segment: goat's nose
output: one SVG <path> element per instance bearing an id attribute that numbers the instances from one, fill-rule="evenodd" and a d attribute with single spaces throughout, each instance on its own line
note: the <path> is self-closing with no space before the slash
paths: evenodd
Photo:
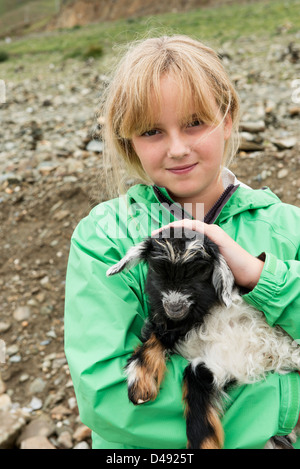
<path id="1" fill-rule="evenodd" d="M 181 319 L 186 316 L 187 313 L 190 305 L 191 304 L 185 296 L 181 297 L 176 295 L 176 298 L 174 298 L 174 293 L 173 293 L 166 295 L 163 299 L 163 306 L 168 317 L 172 319 Z"/>
<path id="2" fill-rule="evenodd" d="M 179 302 L 177 303 L 165 301 L 164 304 L 164 306 L 168 308 L 168 309 L 173 311 L 174 313 L 179 312 L 180 312 L 183 307 L 184 307 L 185 303 L 183 302 Z"/>

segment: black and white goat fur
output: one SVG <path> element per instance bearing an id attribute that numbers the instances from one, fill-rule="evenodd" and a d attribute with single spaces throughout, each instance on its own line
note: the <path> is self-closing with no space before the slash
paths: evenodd
<path id="1" fill-rule="evenodd" d="M 253 383 L 264 378 L 268 372 L 286 373 L 290 371 L 300 369 L 300 347 L 279 327 L 269 327 L 262 313 L 249 305 L 243 300 L 235 284 L 233 275 L 214 242 L 199 233 L 176 228 L 166 237 L 164 230 L 157 237 L 149 238 L 137 245 L 132 247 L 122 259 L 108 270 L 107 275 L 117 274 L 125 268 L 129 269 L 141 261 L 146 261 L 149 265 L 146 287 L 150 308 L 150 314 L 142 333 L 142 345 L 138 346 L 126 365 L 129 399 L 136 405 L 155 399 L 163 379 L 166 367 L 167 353 L 178 353 L 187 359 L 190 363 L 185 370 L 183 381 L 183 393 L 187 431 L 188 447 L 206 449 L 221 448 L 223 444 L 223 431 L 220 421 L 222 413 L 222 402 L 228 385 Z"/>

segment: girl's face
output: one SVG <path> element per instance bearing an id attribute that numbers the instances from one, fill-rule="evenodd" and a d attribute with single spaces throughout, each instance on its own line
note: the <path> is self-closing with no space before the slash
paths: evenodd
<path id="1" fill-rule="evenodd" d="M 220 169 L 223 159 L 225 143 L 230 136 L 232 127 L 232 122 L 229 114 L 220 125 L 215 126 L 204 124 L 195 118 L 195 110 L 191 102 L 189 117 L 179 115 L 178 99 L 180 99 L 178 87 L 174 80 L 169 75 L 161 78 L 161 100 L 160 113 L 157 103 L 153 102 L 154 111 L 157 107 L 157 120 L 154 127 L 141 135 L 134 134 L 132 138 L 132 144 L 146 173 L 156 185 L 166 188 L 174 200 L 182 204 L 186 202 L 200 202 L 205 204 L 204 209 L 205 213 L 209 210 L 224 189 L 220 177 Z M 212 106 L 216 107 L 216 114 L 221 120 L 216 103 L 212 101 Z"/>

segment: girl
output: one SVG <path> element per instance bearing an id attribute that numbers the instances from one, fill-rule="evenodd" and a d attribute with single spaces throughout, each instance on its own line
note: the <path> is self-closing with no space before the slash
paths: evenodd
<path id="1" fill-rule="evenodd" d="M 93 430 L 93 448 L 186 448 L 186 439 L 181 386 L 183 371 L 187 363 L 180 355 L 172 355 L 168 362 L 168 371 L 157 399 L 139 406 L 129 403 L 123 369 L 127 360 L 139 343 L 141 329 L 148 313 L 144 287 L 147 266 L 140 264 L 126 273 L 106 278 L 107 269 L 123 257 L 130 247 L 169 223 L 180 224 L 205 233 L 216 242 L 232 270 L 237 284 L 244 288 L 244 300 L 263 311 L 270 325 L 280 324 L 296 341 L 300 336 L 300 209 L 283 204 L 270 190 L 253 190 L 241 183 L 227 168 L 237 149 L 239 120 L 239 100 L 216 53 L 199 42 L 184 36 L 148 39 L 132 45 L 120 63 L 106 92 L 103 110 L 105 118 L 104 137 L 109 158 L 105 165 L 115 172 L 121 160 L 130 174 L 140 177 L 143 183 L 132 186 L 126 194 L 98 205 L 77 227 L 72 238 L 66 286 L 65 331 L 65 347 L 82 421 Z M 300 376 L 296 373 L 281 375 L 273 373 L 263 382 L 232 389 L 222 421 L 225 432 L 225 448 L 263 448 L 270 436 L 289 434 L 297 423 L 300 407 Z"/>

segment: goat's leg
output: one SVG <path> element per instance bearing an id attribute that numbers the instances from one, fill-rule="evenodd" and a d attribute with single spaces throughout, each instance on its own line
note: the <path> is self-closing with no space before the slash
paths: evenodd
<path id="1" fill-rule="evenodd" d="M 183 395 L 186 405 L 185 412 L 188 444 L 188 448 L 197 449 L 221 449 L 224 442 L 224 435 L 222 426 L 217 411 L 214 406 L 216 395 L 216 391 L 213 380 L 213 376 L 210 370 L 200 363 L 195 368 L 190 364 L 186 369 L 184 375 L 184 384 Z"/>
<path id="2" fill-rule="evenodd" d="M 153 332 L 147 341 L 137 348 L 127 363 L 126 371 L 128 386 L 128 398 L 136 405 L 142 404 L 150 400 L 155 400 L 161 384 L 166 368 L 165 348 L 157 338 Z"/>

